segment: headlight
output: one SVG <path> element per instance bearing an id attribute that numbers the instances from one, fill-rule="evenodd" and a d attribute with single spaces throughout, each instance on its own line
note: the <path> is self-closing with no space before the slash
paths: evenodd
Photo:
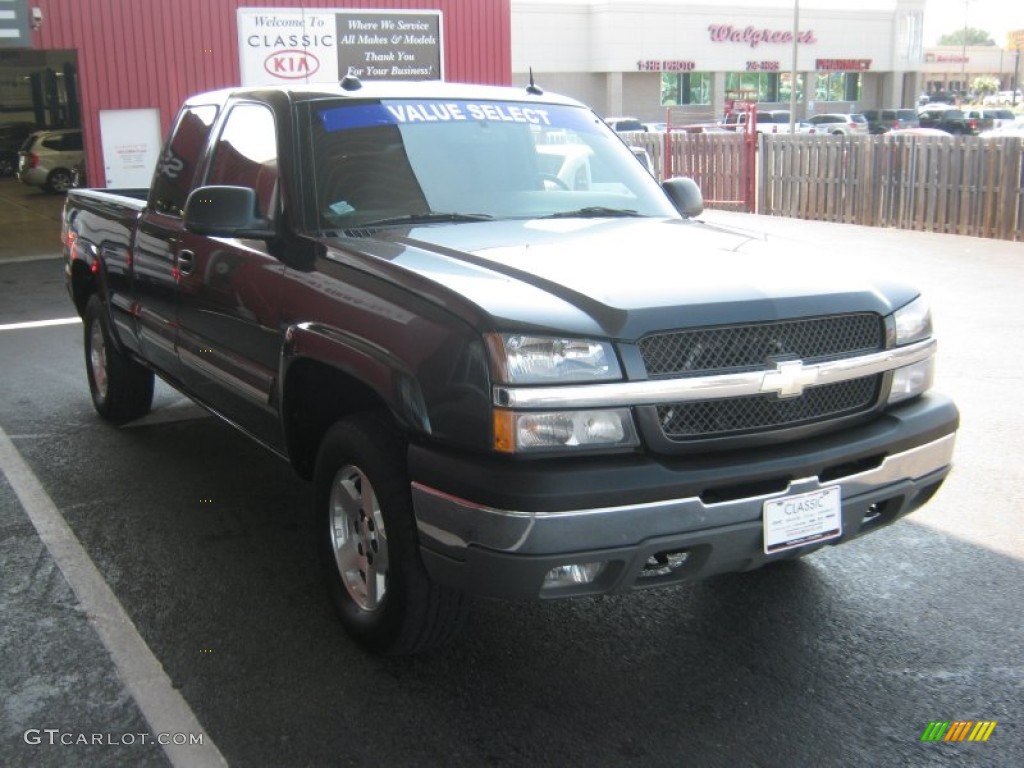
<path id="1" fill-rule="evenodd" d="M 495 365 L 495 379 L 503 383 L 512 384 L 542 384 L 576 383 L 600 380 L 615 380 L 621 378 L 621 372 L 612 345 L 606 342 L 579 339 L 512 334 L 491 335 L 488 339 Z"/>
<path id="2" fill-rule="evenodd" d="M 919 297 L 894 313 L 895 339 L 896 345 L 901 346 L 928 338 L 932 335 L 932 326 L 930 309 L 923 297 Z"/>
<path id="3" fill-rule="evenodd" d="M 571 448 L 584 449 L 632 448 L 639 442 L 629 409 L 612 409 L 565 411 L 535 411 L 525 412 L 496 409 L 494 413 L 494 446 L 496 450 L 508 453 L 530 452 Z"/>
<path id="4" fill-rule="evenodd" d="M 895 346 L 902 346 L 930 338 L 933 332 L 930 309 L 922 296 L 896 311 L 893 315 L 894 322 Z M 932 385 L 934 377 L 934 358 L 930 358 L 898 369 L 894 373 L 887 403 L 892 404 L 913 398 L 927 391 Z"/>

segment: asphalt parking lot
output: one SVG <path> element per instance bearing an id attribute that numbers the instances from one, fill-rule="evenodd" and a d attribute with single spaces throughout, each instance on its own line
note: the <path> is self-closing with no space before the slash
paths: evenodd
<path id="1" fill-rule="evenodd" d="M 314 766 L 651 766 L 1018 766 L 1024 763 L 1024 410 L 1021 406 L 1024 244 L 710 212 L 706 220 L 749 229 L 829 259 L 853 260 L 924 287 L 934 306 L 941 358 L 936 387 L 954 396 L 963 413 L 954 473 L 931 504 L 884 531 L 786 567 L 661 590 L 598 599 L 537 604 L 479 601 L 466 632 L 448 649 L 417 659 L 369 658 L 346 640 L 335 620 L 312 553 L 309 488 L 276 459 L 159 385 L 153 415 L 117 430 L 101 422 L 92 410 L 82 363 L 81 328 L 64 291 L 58 241 L 60 201 L 0 178 L 0 646 L 0 766 Z M 996 722 L 987 742 L 922 742 L 932 721 Z"/>

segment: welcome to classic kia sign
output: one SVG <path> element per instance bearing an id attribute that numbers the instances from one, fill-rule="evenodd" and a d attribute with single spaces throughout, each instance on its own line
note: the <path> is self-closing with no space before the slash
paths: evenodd
<path id="1" fill-rule="evenodd" d="M 337 82 L 349 72 L 365 80 L 443 80 L 443 53 L 441 11 L 415 11 L 323 9 L 283 9 L 245 8 L 237 11 L 241 75 L 242 85 L 277 85 L 291 83 Z"/>

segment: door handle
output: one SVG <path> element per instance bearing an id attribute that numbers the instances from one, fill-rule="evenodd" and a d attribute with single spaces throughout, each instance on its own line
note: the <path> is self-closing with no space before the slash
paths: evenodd
<path id="1" fill-rule="evenodd" d="M 176 259 L 176 266 L 179 273 L 183 275 L 190 275 L 194 267 L 194 252 L 187 249 L 183 249 L 177 252 Z"/>

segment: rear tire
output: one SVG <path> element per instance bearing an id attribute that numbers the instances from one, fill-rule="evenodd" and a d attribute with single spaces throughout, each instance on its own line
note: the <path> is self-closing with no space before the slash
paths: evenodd
<path id="1" fill-rule="evenodd" d="M 56 169 L 48 175 L 45 185 L 46 191 L 55 194 L 59 194 L 66 193 L 72 186 L 72 176 L 70 172 L 64 169 Z"/>
<path id="2" fill-rule="evenodd" d="M 145 415 L 151 408 L 154 390 L 154 375 L 151 371 L 118 350 L 113 342 L 104 305 L 95 293 L 88 301 L 84 317 L 84 344 L 86 371 L 94 407 L 102 418 L 116 424 L 121 424 Z"/>
<path id="3" fill-rule="evenodd" d="M 447 643 L 462 628 L 468 609 L 468 598 L 460 591 L 432 582 L 421 560 L 405 459 L 406 444 L 387 420 L 376 415 L 362 414 L 338 422 L 325 435 L 318 454 L 314 478 L 315 528 L 328 589 L 343 626 L 356 642 L 371 653 L 395 655 L 423 652 Z"/>

